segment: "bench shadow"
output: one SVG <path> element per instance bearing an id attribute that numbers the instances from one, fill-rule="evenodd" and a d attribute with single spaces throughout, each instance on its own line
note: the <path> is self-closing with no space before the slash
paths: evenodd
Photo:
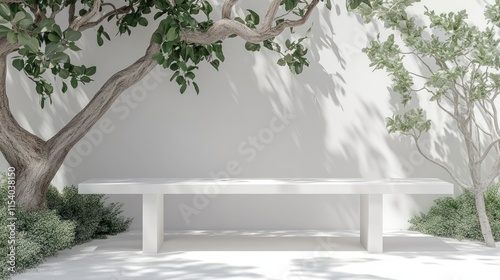
<path id="1" fill-rule="evenodd" d="M 300 234 L 292 235 L 279 231 L 268 233 L 250 233 L 229 231 L 218 233 L 198 231 L 194 234 L 190 233 L 170 233 L 164 235 L 164 242 L 160 250 L 160 254 L 169 254 L 179 252 L 202 251 L 299 251 L 310 252 L 343 251 L 350 252 L 367 251 L 360 243 L 357 233 L 349 232 L 343 232 L 324 234 L 313 234 L 308 235 Z M 458 250 L 438 238 L 429 236 L 384 236 L 384 252 L 449 252 Z M 114 237 L 104 240 L 96 240 L 91 248 L 96 251 L 142 251 L 142 235 L 138 233 L 122 235 L 118 238 Z"/>

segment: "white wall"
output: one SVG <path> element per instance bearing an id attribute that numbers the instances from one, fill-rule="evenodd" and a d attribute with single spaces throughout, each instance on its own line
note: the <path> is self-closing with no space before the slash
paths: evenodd
<path id="1" fill-rule="evenodd" d="M 228 162 L 237 161 L 242 168 L 236 177 L 435 177 L 451 181 L 445 173 L 423 160 L 414 150 L 408 140 L 388 135 L 384 119 L 393 113 L 392 105 L 399 101 L 390 96 L 387 87 L 390 83 L 384 71 L 371 72 L 368 60 L 361 50 L 382 27 L 378 23 L 365 25 L 352 14 L 348 14 L 341 0 L 331 13 L 322 7 L 314 16 L 313 39 L 309 42 L 311 66 L 298 76 L 291 75 L 287 69 L 276 65 L 277 56 L 265 51 L 256 54 L 245 51 L 241 39 L 229 39 L 224 47 L 226 59 L 219 72 L 204 64 L 197 74 L 201 92 L 198 96 L 190 89 L 184 95 L 178 94 L 178 87 L 169 81 L 170 72 L 159 68 L 150 76 L 124 93 L 100 122 L 72 151 L 53 183 L 59 187 L 80 182 L 93 177 L 208 177 L 225 170 Z M 166 196 L 166 229 L 342 229 L 358 227 L 358 198 L 345 196 L 219 196 L 186 223 L 177 208 L 181 203 L 192 204 L 192 196 Z M 56 94 L 53 106 L 40 110 L 32 85 L 24 79 L 9 75 L 9 95 L 15 116 L 24 127 L 47 140 L 79 111 L 111 74 L 127 65 L 142 54 L 153 27 L 135 30 L 131 38 L 119 38 L 101 48 L 96 47 L 94 33 L 88 32 L 82 47 L 87 51 L 74 57 L 87 65 L 97 65 L 99 69 L 94 83 L 65 94 Z M 436 196 L 410 196 L 387 196 L 384 202 L 385 228 L 406 228 L 408 218 L 429 208 Z M 441 11 L 467 9 L 473 21 L 482 21 L 483 1 L 427 1 L 423 4 Z M 288 114 L 289 123 L 251 157 L 249 137 L 266 137 L 273 119 Z M 110 196 L 110 201 L 125 202 L 124 214 L 135 218 L 133 228 L 141 227 L 141 198 L 137 196 Z M 0 168 L 5 171 L 7 164 L 1 157 Z"/>

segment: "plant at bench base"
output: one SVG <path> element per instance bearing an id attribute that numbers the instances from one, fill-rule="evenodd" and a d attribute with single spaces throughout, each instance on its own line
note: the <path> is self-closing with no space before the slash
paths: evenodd
<path id="1" fill-rule="evenodd" d="M 409 229 L 433 235 L 460 239 L 482 240 L 483 238 L 475 204 L 475 198 L 472 192 L 467 190 L 456 198 L 449 197 L 437 199 L 435 204 L 426 214 L 422 214 L 410 220 L 411 227 Z M 500 242 L 500 182 L 485 190 L 485 199 L 488 217 L 491 222 L 492 233 L 495 240 Z"/>
<path id="2" fill-rule="evenodd" d="M 45 202 L 47 190 L 51 181 L 71 149 L 107 111 L 120 94 L 143 78 L 158 65 L 172 70 L 172 80 L 179 84 L 181 94 L 191 85 L 198 94 L 199 88 L 195 81 L 195 73 L 200 62 L 207 62 L 217 69 L 224 58 L 222 43 L 228 38 L 237 36 L 247 41 L 245 48 L 250 51 L 259 51 L 262 46 L 281 55 L 278 64 L 289 67 L 292 72 L 298 74 L 309 64 L 305 56 L 306 52 L 300 40 L 281 46 L 273 39 L 287 29 L 305 25 L 319 2 L 324 2 L 329 10 L 332 6 L 331 0 L 271 0 L 265 14 L 261 16 L 254 11 L 248 10 L 243 18 L 235 17 L 232 11 L 238 0 L 224 0 L 219 19 L 215 20 L 212 4 L 205 0 L 173 0 L 153 1 L 125 0 L 121 6 L 114 1 L 98 0 L 57 0 L 53 1 L 15 0 L 0 0 L 0 150 L 9 164 L 17 169 L 17 200 L 22 207 L 32 210 L 41 208 Z M 15 75 L 25 74 L 34 84 L 33 93 L 39 98 L 41 108 L 52 102 L 52 97 L 56 91 L 65 92 L 91 82 L 98 68 L 73 63 L 69 54 L 82 51 L 82 32 L 94 32 L 99 46 L 111 38 L 102 24 L 106 21 L 117 24 L 119 35 L 129 34 L 138 26 L 156 25 L 144 53 L 138 60 L 110 77 L 95 94 L 91 101 L 70 121 L 50 139 L 44 140 L 20 126 L 11 112 L 7 92 L 7 75 L 9 63 L 20 73 L 11 72 L 10 76 L 16 81 Z M 363 2 L 367 4 L 369 0 L 346 0 L 349 7 L 354 8 Z M 148 15 L 154 14 L 154 24 Z"/>
<path id="3" fill-rule="evenodd" d="M 9 214 L 7 200 L 7 185 L 0 178 L 0 253 L 2 256 L 2 261 L 0 264 L 0 279 L 8 279 L 12 274 L 21 272 L 29 268 L 35 267 L 48 257 L 54 255 L 59 251 L 70 247 L 73 245 L 75 234 L 75 223 L 61 218 L 54 210 L 44 209 L 37 211 L 27 211 L 21 208 L 16 208 L 15 213 L 15 239 L 11 239 L 11 229 L 7 226 L 10 222 L 7 218 L 12 218 Z M 15 263 L 11 263 L 7 262 L 7 254 L 11 253 L 15 254 Z M 15 246 L 15 250 L 11 251 L 11 246 Z"/>
<path id="4" fill-rule="evenodd" d="M 86 195 L 78 194 L 77 186 L 64 187 L 62 194 L 55 187 L 50 187 L 47 194 L 47 207 L 52 210 L 55 210 L 62 219 L 75 222 L 75 237 L 74 244 L 80 244 L 96 238 L 106 238 L 107 235 L 114 235 L 118 233 L 126 231 L 129 227 L 132 219 L 120 216 L 122 204 L 112 203 L 105 205 L 105 199 L 104 195 Z"/>
<path id="5" fill-rule="evenodd" d="M 495 243 L 486 211 L 484 192 L 487 187 L 493 184 L 500 174 L 500 130 L 497 98 L 500 94 L 500 44 L 497 27 L 500 27 L 500 0 L 486 8 L 485 15 L 490 26 L 484 30 L 466 23 L 467 13 L 463 11 L 457 13 L 439 14 L 426 9 L 425 14 L 431 25 L 420 24 L 421 21 L 408 15 L 406 9 L 420 0 L 378 0 L 373 2 L 372 8 L 362 4 L 357 10 L 368 20 L 375 18 L 381 20 L 387 27 L 398 32 L 406 48 L 402 49 L 396 42 L 394 35 L 390 35 L 385 41 L 376 37 L 365 50 L 374 69 L 385 69 L 392 78 L 392 90 L 400 96 L 403 105 L 407 105 L 415 95 L 427 95 L 434 106 L 446 114 L 452 125 L 456 127 L 459 139 L 463 142 L 465 158 L 470 176 L 462 174 L 462 178 L 440 158 L 433 156 L 422 146 L 421 138 L 431 127 L 431 121 L 426 118 L 423 108 L 409 109 L 387 119 L 387 126 L 390 133 L 400 133 L 413 139 L 419 152 L 428 160 L 446 170 L 460 187 L 471 191 L 475 198 L 475 204 L 483 238 L 487 246 L 495 247 Z M 410 67 L 413 60 L 421 67 Z"/>
<path id="6" fill-rule="evenodd" d="M 15 270 L 13 271 L 6 258 L 0 264 L 0 279 L 7 279 L 11 275 L 36 266 L 42 262 L 48 257 L 55 255 L 59 251 L 96 238 L 104 238 L 108 235 L 113 235 L 127 230 L 132 220 L 120 216 L 121 210 L 121 204 L 113 204 L 105 205 L 103 195 L 78 195 L 76 186 L 66 187 L 61 194 L 53 187 L 49 187 L 47 199 L 47 208 L 34 211 L 27 211 L 22 208 L 16 208 L 15 213 L 16 220 L 15 237 Z M 7 200 L 7 184 L 0 177 L 0 255 L 5 256 L 10 253 L 9 237 L 11 229 L 7 226 L 9 222 L 9 214 Z"/>

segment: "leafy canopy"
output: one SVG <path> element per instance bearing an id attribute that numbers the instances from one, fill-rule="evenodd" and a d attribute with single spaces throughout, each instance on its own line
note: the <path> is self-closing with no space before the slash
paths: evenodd
<path id="1" fill-rule="evenodd" d="M 161 52 L 154 55 L 153 59 L 160 65 L 173 71 L 171 81 L 175 80 L 180 87 L 180 92 L 184 93 L 191 84 L 199 94 L 199 88 L 195 81 L 195 72 L 202 61 L 207 61 L 217 70 L 225 59 L 221 41 L 203 45 L 190 43 L 183 40 L 181 34 L 185 30 L 205 31 L 214 25 L 213 7 L 207 0 L 177 0 L 173 1 L 151 0 L 125 0 L 123 6 L 98 0 L 44 0 L 40 1 L 30 0 L 0 1 L 0 39 L 5 36 L 9 43 L 18 47 L 17 53 L 12 62 L 13 66 L 34 82 L 36 91 L 40 98 L 40 106 L 44 108 L 46 100 L 52 101 L 51 97 L 57 87 L 65 94 L 69 86 L 76 88 L 82 84 L 90 83 L 97 70 L 96 66 L 76 65 L 71 61 L 70 52 L 81 52 L 80 43 L 83 31 L 92 28 L 96 33 L 97 44 L 101 46 L 112 38 L 105 29 L 103 21 L 113 22 L 117 25 L 118 35 L 131 34 L 134 28 L 141 26 L 148 26 L 152 15 L 156 28 L 151 38 L 152 42 L 161 45 Z M 249 51 L 258 51 L 263 47 L 280 54 L 279 65 L 288 67 L 292 73 L 300 74 L 309 63 L 306 57 L 307 51 L 301 42 L 309 36 L 309 31 L 304 37 L 295 41 L 287 40 L 283 47 L 271 37 L 260 44 L 247 42 L 244 47 Z M 318 0 L 283 0 L 280 5 L 284 10 L 284 15 L 275 19 L 275 25 L 283 22 L 288 13 L 302 18 L 310 5 Z M 234 18 L 251 29 L 257 29 L 261 19 L 255 11 L 247 10 L 244 18 Z M 346 5 L 353 9 L 363 3 L 370 5 L 369 0 L 347 0 Z M 60 83 L 54 85 L 46 75 L 53 75 L 60 79 Z M 59 17 L 67 12 L 69 15 L 67 25 Z M 322 0 L 330 10 L 332 6 L 331 0 Z M 96 8 L 102 17 L 97 19 L 89 19 L 98 15 Z"/>
<path id="2" fill-rule="evenodd" d="M 428 24 L 422 24 L 407 13 L 407 8 L 420 0 L 378 0 L 373 2 L 373 8 L 361 4 L 358 10 L 368 22 L 374 17 L 382 21 L 387 28 L 397 31 L 406 48 L 401 48 L 396 42 L 394 33 L 384 40 L 379 36 L 364 50 L 371 62 L 370 66 L 387 71 L 392 79 L 392 88 L 401 98 L 402 105 L 406 105 L 421 92 L 430 93 L 430 100 L 436 102 L 438 106 L 459 123 L 468 122 L 467 117 L 478 111 L 489 116 L 496 110 L 494 102 L 500 90 L 500 41 L 497 28 L 500 27 L 500 0 L 496 0 L 495 4 L 487 7 L 484 13 L 490 25 L 483 30 L 468 23 L 466 11 L 444 13 L 438 14 L 425 8 L 425 14 Z M 390 132 L 417 135 L 430 129 L 430 121 L 426 119 L 422 109 L 412 109 L 388 119 L 387 124 Z M 410 61 L 417 61 L 423 71 L 417 73 L 413 72 L 408 63 Z"/>

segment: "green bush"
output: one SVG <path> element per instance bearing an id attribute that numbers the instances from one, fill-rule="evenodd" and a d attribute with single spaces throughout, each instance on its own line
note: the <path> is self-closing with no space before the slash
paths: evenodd
<path id="1" fill-rule="evenodd" d="M 47 208 L 34 212 L 27 212 L 16 206 L 16 267 L 16 273 L 32 268 L 44 261 L 46 257 L 55 255 L 59 251 L 95 238 L 104 238 L 108 235 L 113 235 L 127 230 L 132 220 L 120 216 L 122 204 L 112 203 L 106 206 L 104 195 L 78 195 L 76 186 L 66 187 L 61 194 L 54 188 L 50 186 L 47 197 Z M 7 226 L 9 215 L 7 211 L 7 185 L 0 180 L 0 253 L 3 257 L 0 263 L 0 279 L 8 279 L 11 274 L 9 267 L 5 258 L 10 250 L 8 242 L 10 230 Z"/>
<path id="2" fill-rule="evenodd" d="M 56 211 L 65 220 L 70 220 L 74 222 L 76 226 L 75 239 L 75 244 L 80 244 L 88 241 L 92 239 L 104 238 L 108 235 L 114 235 L 127 230 L 132 220 L 121 216 L 120 217 L 122 204 L 111 203 L 106 206 L 104 195 L 86 194 L 87 195 L 78 194 L 77 187 L 73 186 L 69 187 L 65 187 L 61 194 L 55 187 L 50 187 L 47 194 L 47 207 Z"/>
<path id="3" fill-rule="evenodd" d="M 453 238 L 461 240 L 468 239 L 482 241 L 484 240 L 482 236 L 475 206 L 475 200 L 474 195 L 471 191 L 466 191 L 455 198 L 448 197 L 437 199 L 434 205 L 426 215 L 422 213 L 409 221 L 411 225 L 409 229 L 420 232 L 437 236 Z M 500 240 L 500 183 L 487 189 L 485 193 L 485 201 L 488 215 L 494 238 L 498 241 Z"/>
<path id="4" fill-rule="evenodd" d="M 27 212 L 22 210 L 18 207 L 16 210 L 16 230 L 15 243 L 16 247 L 15 252 L 16 262 L 15 264 L 16 272 L 20 272 L 28 268 L 36 266 L 43 261 L 46 257 L 54 255 L 60 250 L 71 247 L 74 240 L 74 232 L 75 226 L 73 222 L 62 220 L 53 210 L 43 210 L 35 212 Z M 5 257 L 10 251 L 8 240 L 10 230 L 7 226 L 8 222 L 7 220 L 8 216 L 4 203 L 0 209 L 1 228 L 0 231 L 0 253 L 3 257 L 3 261 L 0 263 L 1 271 L 0 275 L 2 279 L 8 278 L 9 272 Z"/>

